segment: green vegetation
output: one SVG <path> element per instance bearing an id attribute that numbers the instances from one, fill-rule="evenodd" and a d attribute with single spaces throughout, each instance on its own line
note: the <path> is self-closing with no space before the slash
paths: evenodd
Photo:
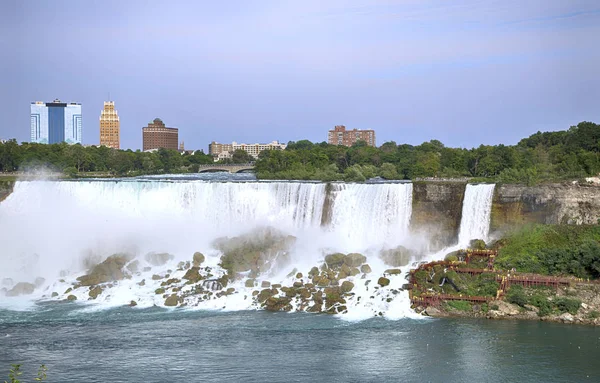
<path id="1" fill-rule="evenodd" d="M 600 278 L 600 226 L 596 225 L 581 226 L 573 225 L 547 225 L 535 224 L 519 228 L 504 237 L 496 262 L 496 267 L 509 270 L 513 268 L 521 272 L 528 272 L 551 275 L 571 275 L 581 278 Z"/>
<path id="2" fill-rule="evenodd" d="M 524 307 L 527 305 L 535 306 L 538 310 L 538 316 L 542 317 L 556 313 L 556 314 L 569 313 L 575 315 L 581 306 L 581 301 L 578 299 L 559 296 L 555 296 L 554 289 L 535 289 L 530 288 L 526 289 L 520 285 L 512 285 L 509 289 L 506 296 L 506 300 L 511 303 Z"/>
<path id="3" fill-rule="evenodd" d="M 360 182 L 374 176 L 380 176 L 387 179 L 413 179 L 421 177 L 472 177 L 476 179 L 508 183 L 522 183 L 533 185 L 540 182 L 579 178 L 600 173 L 600 126 L 590 122 L 582 122 L 566 131 L 537 133 L 520 141 L 517 145 L 481 146 L 471 149 L 445 147 L 440 141 L 434 140 L 416 146 L 387 142 L 378 148 L 368 146 L 363 141 L 349 147 L 330 145 L 324 142 L 316 144 L 306 140 L 290 142 L 285 151 L 262 151 L 256 165 L 257 177 L 264 179 L 296 179 L 332 181 L 339 180 Z"/>
<path id="4" fill-rule="evenodd" d="M 103 146 L 84 147 L 78 144 L 69 146 L 65 143 L 48 145 L 32 143 L 23 143 L 19 145 L 15 140 L 11 140 L 0 144 L 0 172 L 10 172 L 22 170 L 41 168 L 62 172 L 72 177 L 85 172 L 108 173 L 121 176 L 130 175 L 197 172 L 200 164 L 213 164 L 213 158 L 200 151 L 190 154 L 186 152 L 182 154 L 174 150 L 160 149 L 155 152 L 147 152 L 113 149 Z"/>
<path id="5" fill-rule="evenodd" d="M 19 364 L 12 364 L 9 373 L 9 381 L 4 381 L 4 383 L 21 383 L 21 380 L 17 379 L 22 375 L 21 369 L 20 371 L 21 365 Z M 43 381 L 47 379 L 47 369 L 45 365 L 41 365 L 38 370 L 37 375 L 33 380 L 36 381 Z"/>
<path id="6" fill-rule="evenodd" d="M 472 309 L 471 303 L 467 301 L 449 301 L 448 300 L 447 305 L 452 308 L 461 311 L 471 311 Z"/>

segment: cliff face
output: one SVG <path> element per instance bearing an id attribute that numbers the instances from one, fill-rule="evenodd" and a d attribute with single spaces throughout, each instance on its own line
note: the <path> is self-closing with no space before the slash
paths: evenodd
<path id="1" fill-rule="evenodd" d="M 491 231 L 502 230 L 512 226 L 528 223 L 561 224 L 597 224 L 600 217 L 600 187 L 592 185 L 566 184 L 552 184 L 529 187 L 522 185 L 498 185 L 495 190 L 491 216 Z"/>
<path id="2" fill-rule="evenodd" d="M 13 191 L 14 183 L 13 181 L 0 181 L 0 202 L 2 201 Z"/>
<path id="3" fill-rule="evenodd" d="M 424 232 L 430 235 L 432 247 L 441 248 L 453 244 L 457 239 L 461 219 L 462 205 L 466 185 L 465 183 L 437 182 L 415 182 L 413 185 L 413 206 L 411 222 L 411 231 L 417 235 Z"/>
<path id="4" fill-rule="evenodd" d="M 503 231 L 511 227 L 529 223 L 558 224 L 597 224 L 600 217 L 600 186 L 594 185 L 564 184 L 552 184 L 529 187 L 524 185 L 496 185 L 491 214 L 490 232 Z M 413 186 L 413 209 L 411 223 L 411 228 L 415 236 L 424 231 L 430 234 L 433 246 L 439 248 L 457 243 L 462 212 L 462 205 L 466 183 L 434 182 L 415 182 Z"/>

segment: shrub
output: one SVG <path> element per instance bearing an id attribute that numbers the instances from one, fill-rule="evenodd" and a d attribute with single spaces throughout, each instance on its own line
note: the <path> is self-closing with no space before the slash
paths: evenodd
<path id="1" fill-rule="evenodd" d="M 600 317 L 600 312 L 599 312 L 595 310 L 593 311 L 592 311 L 588 314 L 588 318 L 591 319 L 595 319 Z"/>
<path id="2" fill-rule="evenodd" d="M 581 301 L 577 299 L 562 297 L 557 297 L 554 302 L 557 308 L 561 313 L 568 312 L 572 314 L 576 314 L 579 309 L 581 305 Z"/>
<path id="3" fill-rule="evenodd" d="M 518 285 L 512 285 L 509 289 L 506 295 L 507 301 L 510 303 L 516 304 L 522 307 L 524 307 L 528 302 L 527 303 L 527 298 L 523 290 L 522 286 Z"/>

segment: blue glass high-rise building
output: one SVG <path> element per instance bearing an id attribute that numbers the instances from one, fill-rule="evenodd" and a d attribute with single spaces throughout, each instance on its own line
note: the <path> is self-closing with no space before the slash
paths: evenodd
<path id="1" fill-rule="evenodd" d="M 82 143 L 82 121 L 81 104 L 77 103 L 64 103 L 57 99 L 52 102 L 35 102 L 31 103 L 31 142 L 50 144 L 65 142 L 71 144 Z"/>

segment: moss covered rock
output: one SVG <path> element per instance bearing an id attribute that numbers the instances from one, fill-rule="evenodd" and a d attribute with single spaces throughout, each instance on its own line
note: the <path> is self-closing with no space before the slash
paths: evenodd
<path id="1" fill-rule="evenodd" d="M 129 260 L 130 260 L 131 256 L 127 254 L 116 254 L 109 257 L 101 263 L 93 267 L 88 274 L 77 278 L 81 286 L 92 286 L 108 282 L 121 280 L 125 278 L 125 275 L 122 270 Z"/>
<path id="2" fill-rule="evenodd" d="M 203 279 L 199 272 L 199 268 L 198 266 L 194 266 L 189 269 L 188 269 L 183 277 L 183 279 L 187 280 L 193 283 L 196 283 Z"/>
<path id="3" fill-rule="evenodd" d="M 270 269 L 274 264 L 282 266 L 289 262 L 288 248 L 295 242 L 295 237 L 291 236 L 287 236 L 273 229 L 260 229 L 239 237 L 229 238 L 222 238 L 215 241 L 212 245 L 223 252 L 220 264 L 227 272 L 231 279 L 235 279 L 239 273 L 250 271 L 250 276 L 253 278 L 259 276 L 261 272 Z"/>
<path id="4" fill-rule="evenodd" d="M 290 304 L 292 298 L 286 297 L 280 297 L 278 298 L 274 297 L 270 297 L 265 301 L 264 306 L 266 310 L 271 311 L 289 311 L 293 308 Z"/>
<path id="5" fill-rule="evenodd" d="M 247 279 L 245 283 L 245 287 L 249 288 L 253 288 L 254 287 L 256 283 L 255 279 Z"/>
<path id="6" fill-rule="evenodd" d="M 344 254 L 340 253 L 332 253 L 334 254 L 330 254 L 325 257 L 325 262 L 328 268 L 336 268 L 341 267 L 344 263 L 344 261 L 346 256 Z"/>
<path id="7" fill-rule="evenodd" d="M 390 284 L 390 280 L 389 279 L 384 277 L 380 277 L 378 280 L 378 284 L 383 287 L 388 286 Z"/>
<path id="8" fill-rule="evenodd" d="M 399 275 L 401 274 L 401 270 L 396 268 L 392 269 L 388 269 L 384 271 L 384 274 L 393 275 Z"/>
<path id="9" fill-rule="evenodd" d="M 73 301 L 77 300 L 77 297 L 74 295 L 68 295 L 67 300 L 69 301 Z"/>
<path id="10" fill-rule="evenodd" d="M 349 281 L 344 281 L 341 286 L 340 289 L 342 293 L 347 293 L 351 291 L 354 287 L 354 283 L 353 283 Z"/>
<path id="11" fill-rule="evenodd" d="M 367 274 L 372 272 L 372 271 L 371 267 L 367 264 L 363 264 L 360 269 L 361 272 Z"/>
<path id="12" fill-rule="evenodd" d="M 351 253 L 347 255 L 346 255 L 344 259 L 344 263 L 350 267 L 358 267 L 365 263 L 367 258 L 363 255 L 358 253 Z"/>
<path id="13" fill-rule="evenodd" d="M 475 239 L 470 241 L 469 246 L 471 249 L 480 250 L 484 250 L 486 247 L 486 242 L 480 239 Z"/>
<path id="14" fill-rule="evenodd" d="M 173 294 L 169 296 L 165 299 L 164 305 L 170 307 L 177 306 L 179 302 L 179 297 L 175 294 Z"/>
<path id="15" fill-rule="evenodd" d="M 94 286 L 89 292 L 89 297 L 92 299 L 96 299 L 98 295 L 100 295 L 103 291 L 102 287 L 98 286 Z"/>

